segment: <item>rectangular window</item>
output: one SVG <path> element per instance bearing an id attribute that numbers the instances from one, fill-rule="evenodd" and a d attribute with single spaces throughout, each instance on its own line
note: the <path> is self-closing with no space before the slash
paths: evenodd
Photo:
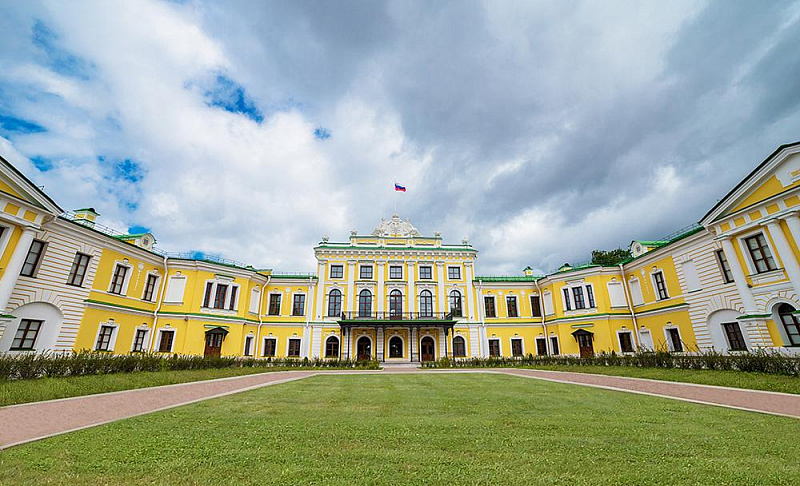
<path id="1" fill-rule="evenodd" d="M 251 296 L 249 306 L 249 313 L 259 313 L 260 309 L 259 310 L 260 298 L 260 289 L 254 287 L 251 291 Z"/>
<path id="2" fill-rule="evenodd" d="M 716 255 L 717 259 L 723 279 L 724 283 L 732 283 L 734 280 L 730 266 L 728 261 L 723 250 L 717 250 Z"/>
<path id="3" fill-rule="evenodd" d="M 343 270 L 343 265 L 331 265 L 330 268 L 330 278 L 343 278 L 344 273 Z"/>
<path id="4" fill-rule="evenodd" d="M 537 355 L 540 356 L 546 356 L 547 354 L 547 350 L 546 339 L 544 338 L 536 338 Z"/>
<path id="5" fill-rule="evenodd" d="M 252 356 L 253 352 L 252 348 L 252 344 L 254 339 L 254 337 L 249 335 L 245 337 L 244 356 Z"/>
<path id="6" fill-rule="evenodd" d="M 559 351 L 558 338 L 554 336 L 550 338 L 551 346 L 551 351 L 553 355 L 559 355 Z"/>
<path id="7" fill-rule="evenodd" d="M 174 338 L 175 331 L 169 330 L 164 330 L 160 332 L 159 352 L 171 352 Z"/>
<path id="8" fill-rule="evenodd" d="M 669 339 L 670 351 L 677 352 L 682 352 L 683 348 L 679 332 L 677 328 L 668 328 L 667 331 L 667 335 Z"/>
<path id="9" fill-rule="evenodd" d="M 634 350 L 632 340 L 632 336 L 630 332 L 622 332 L 618 333 L 620 348 L 622 353 L 633 353 Z"/>
<path id="10" fill-rule="evenodd" d="M 518 317 L 517 300 L 515 296 L 507 296 L 506 300 L 507 302 L 507 313 L 508 317 Z"/>
<path id="11" fill-rule="evenodd" d="M 153 301 L 155 297 L 156 289 L 156 285 L 158 281 L 158 276 L 151 274 L 149 274 L 146 281 L 144 294 L 143 296 L 143 300 L 148 301 Z"/>
<path id="12" fill-rule="evenodd" d="M 269 303 L 268 315 L 275 316 L 280 315 L 281 299 L 281 294 L 270 294 Z"/>
<path id="13" fill-rule="evenodd" d="M 566 311 L 568 311 L 572 310 L 570 298 L 570 293 L 568 288 L 564 288 L 563 291 L 564 303 L 564 307 Z"/>
<path id="14" fill-rule="evenodd" d="M 213 290 L 213 282 L 207 282 L 206 287 L 203 303 L 203 308 L 208 308 L 210 305 L 212 292 Z"/>
<path id="15" fill-rule="evenodd" d="M 723 323 L 722 326 L 726 336 L 729 345 L 729 349 L 735 351 L 746 351 L 747 347 L 740 328 L 739 324 L 735 322 Z"/>
<path id="16" fill-rule="evenodd" d="M 432 279 L 432 267 L 428 266 L 420 266 L 419 269 L 419 278 L 427 280 Z"/>
<path id="17" fill-rule="evenodd" d="M 10 349 L 13 350 L 33 350 L 36 339 L 43 323 L 41 320 L 36 320 L 22 319 L 18 328 Z"/>
<path id="18" fill-rule="evenodd" d="M 697 291 L 702 289 L 701 283 L 694 260 L 689 260 L 681 263 L 681 267 L 687 292 Z"/>
<path id="19" fill-rule="evenodd" d="M 274 357 L 276 354 L 276 339 L 272 338 L 267 338 L 264 340 L 264 344 L 262 356 L 265 357 Z"/>
<path id="20" fill-rule="evenodd" d="M 762 273 L 774 270 L 777 268 L 774 260 L 763 233 L 758 234 L 744 239 L 757 273 Z"/>
<path id="21" fill-rule="evenodd" d="M 122 295 L 125 279 L 128 271 L 128 267 L 121 265 L 116 265 L 112 278 L 111 286 L 109 292 L 115 294 Z"/>
<path id="22" fill-rule="evenodd" d="M 540 297 L 537 295 L 531 295 L 530 298 L 532 317 L 541 317 Z"/>
<path id="23" fill-rule="evenodd" d="M 500 357 L 501 355 L 500 347 L 500 343 L 499 339 L 489 339 L 488 343 L 489 345 L 489 353 L 490 357 Z"/>
<path id="24" fill-rule="evenodd" d="M 403 271 L 402 266 L 390 266 L 390 279 L 402 279 L 403 277 Z"/>
<path id="25" fill-rule="evenodd" d="M 144 329 L 137 329 L 135 335 L 132 350 L 134 352 L 144 352 L 145 341 L 147 334 L 148 330 Z"/>
<path id="26" fill-rule="evenodd" d="M 37 269 L 44 251 L 45 243 L 39 240 L 33 240 L 20 273 L 21 276 L 33 277 Z"/>
<path id="27" fill-rule="evenodd" d="M 288 343 L 288 347 L 287 356 L 290 357 L 300 357 L 300 349 L 301 339 L 289 339 Z"/>
<path id="28" fill-rule="evenodd" d="M 100 329 L 97 340 L 95 350 L 100 351 L 109 351 L 110 349 L 111 339 L 113 335 L 114 327 L 105 325 L 102 325 Z"/>
<path id="29" fill-rule="evenodd" d="M 224 309 L 227 297 L 228 285 L 224 284 L 217 284 L 215 293 L 214 302 L 214 308 L 219 309 Z"/>
<path id="30" fill-rule="evenodd" d="M 187 279 L 181 276 L 172 276 L 169 280 L 165 294 L 164 301 L 172 303 L 182 303 Z M 205 294 L 208 295 L 208 287 Z M 207 307 L 206 302 L 202 306 Z"/>
<path id="31" fill-rule="evenodd" d="M 572 292 L 574 299 L 574 305 L 575 309 L 584 309 L 586 308 L 583 291 L 582 287 L 573 287 Z"/>
<path id="32" fill-rule="evenodd" d="M 669 298 L 664 278 L 663 272 L 659 271 L 653 274 L 653 279 L 655 284 L 656 292 L 658 300 L 664 300 Z"/>
<path id="33" fill-rule="evenodd" d="M 305 313 L 305 294 L 295 294 L 293 297 L 293 305 L 292 316 L 303 316 Z"/>
<path id="34" fill-rule="evenodd" d="M 360 267 L 360 279 L 365 280 L 372 280 L 373 278 L 373 267 L 370 265 L 365 265 Z"/>
<path id="35" fill-rule="evenodd" d="M 236 310 L 236 301 L 239 287 L 236 285 L 232 285 L 231 287 L 231 291 L 229 301 L 228 310 Z"/>
<path id="36" fill-rule="evenodd" d="M 634 306 L 642 305 L 644 303 L 644 299 L 641 287 L 640 281 L 637 279 L 631 279 L 629 283 L 630 286 L 631 296 Z"/>
<path id="37" fill-rule="evenodd" d="M 521 338 L 511 338 L 511 349 L 513 357 L 523 357 L 523 343 Z"/>
<path id="38" fill-rule="evenodd" d="M 590 285 L 586 285 L 586 292 L 588 304 L 589 309 L 590 308 L 594 308 L 596 307 L 593 293 L 593 287 Z"/>
<path id="39" fill-rule="evenodd" d="M 461 277 L 460 272 L 460 267 L 448 267 L 448 279 L 453 280 L 460 280 Z"/>
<path id="40" fill-rule="evenodd" d="M 82 286 L 84 281 L 85 275 L 87 271 L 89 262 L 91 257 L 88 255 L 80 253 L 76 253 L 70 272 L 68 276 L 67 284 L 75 286 Z"/>
<path id="41" fill-rule="evenodd" d="M 496 317 L 495 298 L 490 296 L 484 296 L 485 310 L 485 318 L 492 318 Z"/>

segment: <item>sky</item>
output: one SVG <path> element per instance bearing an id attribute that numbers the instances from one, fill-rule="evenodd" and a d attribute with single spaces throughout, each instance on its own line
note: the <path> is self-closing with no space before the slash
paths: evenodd
<path id="1" fill-rule="evenodd" d="M 205 252 L 280 271 L 314 271 L 313 247 L 324 237 L 345 242 L 353 229 L 366 234 L 395 210 L 427 236 L 441 230 L 445 242 L 459 244 L 465 237 L 479 252 L 477 274 L 519 274 L 528 264 L 540 273 L 591 259 L 591 250 L 625 247 L 634 239 L 660 238 L 695 222 L 779 145 L 800 140 L 800 3 L 776 1 L 415 1 L 112 1 L 0 2 L 0 153 L 66 209 L 95 207 L 103 224 L 122 230 L 153 232 L 163 250 Z M 407 193 L 394 192 L 394 181 L 407 186 Z"/>

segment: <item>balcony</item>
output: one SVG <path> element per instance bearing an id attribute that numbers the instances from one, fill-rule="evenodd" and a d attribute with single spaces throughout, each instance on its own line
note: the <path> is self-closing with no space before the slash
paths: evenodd
<path id="1" fill-rule="evenodd" d="M 455 321 L 454 317 L 452 313 L 434 312 L 421 313 L 419 312 L 405 312 L 407 313 L 389 311 L 381 312 L 370 312 L 348 311 L 341 314 L 341 321 L 363 321 L 367 322 L 382 321 L 396 322 L 427 321 Z"/>

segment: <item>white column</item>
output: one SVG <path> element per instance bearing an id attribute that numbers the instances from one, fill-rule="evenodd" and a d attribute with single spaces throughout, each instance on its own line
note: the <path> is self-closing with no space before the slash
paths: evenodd
<path id="1" fill-rule="evenodd" d="M 0 280 L 0 311 L 5 312 L 9 301 L 16 284 L 35 235 L 35 229 L 30 227 L 24 227 L 19 240 Z"/>
<path id="2" fill-rule="evenodd" d="M 384 339 L 385 341 L 384 332 L 384 328 L 378 328 L 376 334 L 376 357 L 378 361 L 384 361 L 384 352 L 385 348 Z"/>
<path id="3" fill-rule="evenodd" d="M 444 262 L 440 261 L 436 261 L 437 273 L 437 306 L 440 313 L 446 313 L 450 310 L 447 309 L 447 303 L 445 297 L 445 289 L 444 266 Z"/>
<path id="4" fill-rule="evenodd" d="M 419 361 L 419 352 L 420 354 L 419 343 L 418 339 L 419 335 L 418 328 L 412 326 L 410 335 L 411 357 L 411 361 L 414 362 Z"/>
<path id="5" fill-rule="evenodd" d="M 775 244 L 781 260 L 788 277 L 796 293 L 800 296 L 800 266 L 787 238 L 780 225 L 779 221 L 775 220 L 766 221 L 766 225 Z"/>
<path id="6" fill-rule="evenodd" d="M 375 311 L 379 313 L 384 312 L 386 299 L 385 298 L 385 279 L 386 261 L 376 261 L 377 283 L 376 295 L 375 296 L 377 305 Z"/>
<path id="7" fill-rule="evenodd" d="M 756 304 L 751 289 L 747 286 L 746 276 L 741 266 L 730 237 L 726 237 L 721 240 L 722 247 L 730 268 L 739 294 L 745 308 L 745 313 L 750 314 L 756 312 Z"/>
<path id="8" fill-rule="evenodd" d="M 347 312 L 351 312 L 355 310 L 357 301 L 355 295 L 355 284 L 356 260 L 350 260 L 347 262 L 348 266 L 347 291 L 347 295 L 344 301 L 344 307 L 343 311 Z"/>
<path id="9" fill-rule="evenodd" d="M 475 310 L 473 278 L 473 263 L 468 261 L 465 265 L 465 271 L 467 295 L 468 322 L 476 322 L 477 320 Z"/>
<path id="10" fill-rule="evenodd" d="M 448 331 L 448 335 L 449 336 L 445 337 L 445 332 L 443 328 L 438 329 L 439 340 L 437 352 L 435 359 L 440 359 L 445 357 L 445 350 L 450 347 L 446 342 L 450 336 Z"/>
<path id="11" fill-rule="evenodd" d="M 327 260 L 320 260 L 318 263 L 318 281 L 316 293 L 315 315 L 317 321 L 322 321 L 325 311 L 324 307 L 325 287 L 325 283 L 327 275 Z M 263 291 L 267 291 L 265 287 Z"/>
<path id="12" fill-rule="evenodd" d="M 407 298 L 407 307 L 406 312 L 416 312 L 415 301 L 416 292 L 415 287 L 415 261 L 408 261 L 407 264 L 408 279 Z"/>

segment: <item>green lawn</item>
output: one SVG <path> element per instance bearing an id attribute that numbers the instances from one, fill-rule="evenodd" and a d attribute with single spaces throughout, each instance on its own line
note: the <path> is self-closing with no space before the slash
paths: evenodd
<path id="1" fill-rule="evenodd" d="M 533 369 L 589 373 L 661 380 L 750 389 L 771 391 L 796 394 L 800 394 L 800 377 L 733 371 L 668 369 L 656 368 L 640 368 L 621 366 L 572 366 L 552 365 L 529 367 Z"/>
<path id="2" fill-rule="evenodd" d="M 645 396 L 494 374 L 417 374 L 409 375 L 342 375 L 318 376 L 160 412 L 15 447 L 0 454 L 0 484 L 414 484 L 592 484 L 800 484 L 800 461 L 796 460 L 800 422 L 796 420 Z"/>
<path id="3" fill-rule="evenodd" d="M 119 373 L 103 375 L 92 375 L 72 377 L 32 379 L 28 380 L 0 381 L 0 406 L 109 392 L 212 379 L 283 370 L 287 368 L 265 368 L 252 367 L 248 368 L 232 368 L 178 371 Z"/>

